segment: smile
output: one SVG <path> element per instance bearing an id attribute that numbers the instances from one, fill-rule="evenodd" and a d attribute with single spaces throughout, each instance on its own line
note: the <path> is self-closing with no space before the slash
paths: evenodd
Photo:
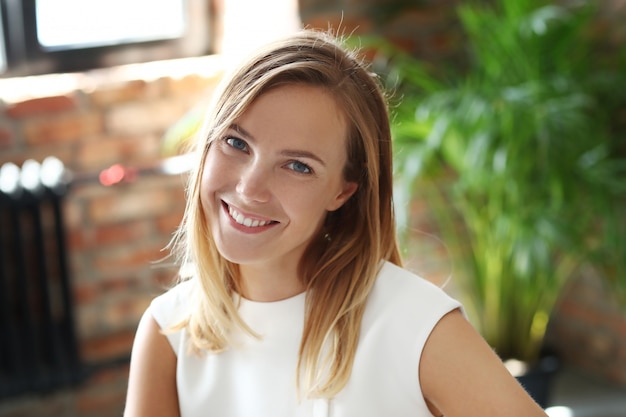
<path id="1" fill-rule="evenodd" d="M 250 227 L 251 228 L 256 227 L 260 227 L 268 225 L 277 222 L 269 220 L 267 221 L 245 217 L 245 216 L 234 209 L 230 206 L 228 206 L 228 212 L 231 218 L 237 223 L 246 227 Z"/>

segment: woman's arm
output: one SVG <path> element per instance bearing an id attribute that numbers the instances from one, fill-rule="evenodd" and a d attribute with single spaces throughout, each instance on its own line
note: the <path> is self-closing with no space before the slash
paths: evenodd
<path id="1" fill-rule="evenodd" d="M 180 417 L 176 385 L 176 356 L 167 339 L 161 332 L 158 325 L 148 310 L 143 316 L 139 324 L 133 345 L 130 366 L 128 389 L 124 417 Z"/>
<path id="2" fill-rule="evenodd" d="M 424 396 L 435 415 L 444 415 L 448 417 L 473 416 L 490 417 L 546 417 L 544 411 L 537 405 L 505 367 L 500 359 L 491 348 L 458 310 L 454 310 L 443 317 L 433 330 L 424 348 L 420 362 L 419 378 Z"/>

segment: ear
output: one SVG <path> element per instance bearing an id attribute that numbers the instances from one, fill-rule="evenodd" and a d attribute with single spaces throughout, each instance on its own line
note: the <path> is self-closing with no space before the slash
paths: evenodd
<path id="1" fill-rule="evenodd" d="M 358 185 L 356 182 L 344 182 L 343 187 L 339 194 L 337 194 L 327 207 L 327 211 L 334 211 L 338 209 L 357 191 Z"/>

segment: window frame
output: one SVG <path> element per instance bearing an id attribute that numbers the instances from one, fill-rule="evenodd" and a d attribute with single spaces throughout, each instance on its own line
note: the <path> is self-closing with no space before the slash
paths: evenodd
<path id="1" fill-rule="evenodd" d="M 77 72 L 118 65 L 205 55 L 214 52 L 210 0 L 182 0 L 185 10 L 187 28 L 181 38 L 144 41 L 113 45 L 84 47 L 72 49 L 54 50 L 46 50 L 40 46 L 37 36 L 36 7 L 35 0 L 0 0 L 1 27 L 0 54 L 4 48 L 5 56 L 5 68 L 0 67 L 0 78 L 56 73 Z"/>

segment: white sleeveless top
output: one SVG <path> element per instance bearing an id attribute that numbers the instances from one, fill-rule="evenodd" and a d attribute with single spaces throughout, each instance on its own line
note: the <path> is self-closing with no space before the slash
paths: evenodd
<path id="1" fill-rule="evenodd" d="M 384 263 L 368 299 L 351 377 L 344 389 L 335 397 L 329 400 L 298 400 L 295 386 L 297 358 L 303 325 L 305 293 L 277 302 L 255 302 L 243 299 L 239 311 L 244 321 L 263 338 L 256 339 L 242 332 L 235 335 L 236 343 L 223 353 L 198 355 L 188 352 L 186 330 L 168 333 L 167 337 L 177 357 L 177 386 L 181 417 L 422 417 L 431 416 L 422 394 L 418 376 L 420 358 L 424 344 L 435 325 L 444 315 L 461 305 L 437 286 L 390 263 Z M 164 329 L 177 322 L 187 314 L 189 295 L 194 289 L 194 281 L 190 280 L 180 284 L 154 300 L 149 308 L 160 327 Z"/>

